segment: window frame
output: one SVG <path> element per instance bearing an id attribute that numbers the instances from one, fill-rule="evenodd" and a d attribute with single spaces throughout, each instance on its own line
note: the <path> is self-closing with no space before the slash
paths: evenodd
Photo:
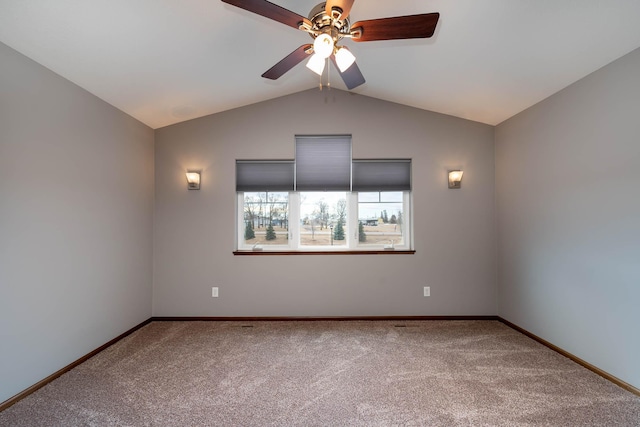
<path id="1" fill-rule="evenodd" d="M 236 247 L 237 251 L 263 251 L 266 247 L 268 251 L 287 251 L 292 250 L 291 241 L 291 225 L 295 219 L 297 224 L 298 218 L 291 218 L 292 211 L 290 207 L 291 205 L 291 191 L 278 191 L 278 193 L 288 193 L 288 219 L 289 227 L 287 245 L 277 245 L 263 244 L 261 245 L 259 241 L 252 245 L 246 244 L 244 237 L 246 227 L 245 214 L 245 193 L 260 193 L 263 191 L 238 191 L 236 194 L 236 208 L 237 212 L 236 219 Z"/>
<path id="2" fill-rule="evenodd" d="M 256 254 L 348 254 L 361 253 L 365 254 L 380 253 L 415 253 L 413 246 L 412 194 L 411 190 L 402 191 L 403 219 L 403 243 L 399 245 L 379 244 L 363 244 L 359 243 L 358 228 L 359 221 L 358 214 L 358 192 L 346 192 L 347 207 L 346 226 L 348 230 L 346 234 L 346 244 L 338 246 L 334 245 L 302 245 L 300 239 L 301 221 L 300 194 L 305 192 L 293 191 L 288 191 L 288 223 L 289 227 L 287 245 L 262 245 L 258 242 L 254 245 L 245 244 L 244 235 L 246 225 L 245 218 L 245 192 L 240 191 L 236 193 L 236 242 L 234 255 Z"/>
<path id="3" fill-rule="evenodd" d="M 359 242 L 358 228 L 357 226 L 354 235 L 355 242 L 358 250 L 413 250 L 412 217 L 412 193 L 410 190 L 402 191 L 402 202 L 403 224 L 405 227 L 402 231 L 402 236 L 403 240 L 402 244 L 395 244 L 391 245 L 391 243 L 373 244 L 368 244 Z M 358 198 L 358 194 L 361 192 L 353 192 L 356 198 L 355 203 L 357 208 L 359 203 Z M 360 218 L 356 218 L 356 225 L 360 222 Z M 388 192 L 383 190 L 378 193 Z M 356 208 L 356 215 L 359 212 Z M 367 191 L 363 193 L 371 193 Z"/>

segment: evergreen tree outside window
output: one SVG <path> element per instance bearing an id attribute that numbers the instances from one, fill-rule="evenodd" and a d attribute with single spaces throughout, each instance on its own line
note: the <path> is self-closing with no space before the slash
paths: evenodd
<path id="1" fill-rule="evenodd" d="M 363 223 L 359 221 L 359 229 L 358 227 L 359 235 L 359 242 L 364 243 L 362 242 L 366 242 L 366 234 L 364 231 L 364 227 Z"/>
<path id="2" fill-rule="evenodd" d="M 345 240 L 344 226 L 343 228 L 342 223 L 343 222 L 338 221 L 335 227 L 334 232 L 334 240 L 340 241 Z"/>
<path id="3" fill-rule="evenodd" d="M 274 229 L 272 224 L 269 224 L 266 230 L 266 237 L 265 237 L 267 241 L 271 241 L 276 239 L 277 237 Z"/>

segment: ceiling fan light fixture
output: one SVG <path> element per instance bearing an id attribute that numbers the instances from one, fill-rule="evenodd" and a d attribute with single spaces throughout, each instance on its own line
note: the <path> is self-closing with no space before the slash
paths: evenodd
<path id="1" fill-rule="evenodd" d="M 333 52 L 334 48 L 334 42 L 331 36 L 325 33 L 317 36 L 314 41 L 313 45 L 315 54 L 318 55 L 324 59 L 328 58 Z"/>
<path id="2" fill-rule="evenodd" d="M 355 57 L 346 47 L 342 47 L 337 50 L 335 56 L 336 64 L 341 72 L 345 72 L 355 61 Z"/>
<path id="3" fill-rule="evenodd" d="M 325 59 L 317 54 L 317 53 L 312 55 L 306 65 L 306 67 L 313 71 L 315 73 L 321 76 L 322 76 L 323 71 L 325 66 Z"/>
<path id="4" fill-rule="evenodd" d="M 325 66 L 322 60 L 326 60 L 333 55 L 341 59 L 331 58 L 338 69 L 340 76 L 350 90 L 366 82 L 351 53 L 337 45 L 345 36 L 356 42 L 365 42 L 381 40 L 394 40 L 428 38 L 433 36 L 438 23 L 440 14 L 436 12 L 365 20 L 351 23 L 350 12 L 355 0 L 328 0 L 321 2 L 311 9 L 308 18 L 291 11 L 267 0 L 220 0 L 223 2 L 307 33 L 313 39 L 313 44 L 303 44 L 261 75 L 266 79 L 276 80 L 301 62 L 313 52 L 313 57 L 310 58 L 306 66 L 321 76 Z"/>

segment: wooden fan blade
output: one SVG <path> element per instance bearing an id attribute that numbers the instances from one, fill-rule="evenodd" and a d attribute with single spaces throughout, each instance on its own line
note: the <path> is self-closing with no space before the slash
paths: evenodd
<path id="1" fill-rule="evenodd" d="M 335 58 L 335 55 L 331 55 L 331 59 L 336 69 L 342 78 L 345 84 L 349 90 L 353 89 L 366 82 L 355 61 L 345 72 L 341 72 L 337 65 Z"/>
<path id="2" fill-rule="evenodd" d="M 351 25 L 351 30 L 352 40 L 357 42 L 398 39 L 427 38 L 433 36 L 439 17 L 439 13 L 423 14 L 359 21 Z"/>
<path id="3" fill-rule="evenodd" d="M 307 23 L 311 28 L 311 24 L 308 19 L 289 10 L 265 0 L 222 0 L 223 2 L 246 10 L 271 19 L 297 29 L 299 29 L 301 23 Z"/>
<path id="4" fill-rule="evenodd" d="M 276 80 L 306 58 L 312 50 L 312 44 L 306 44 L 299 47 L 276 64 L 264 73 L 261 76 L 272 80 Z"/>
<path id="5" fill-rule="evenodd" d="M 353 4 L 355 0 L 327 0 L 325 8 L 325 13 L 330 16 L 332 16 L 336 19 L 342 20 L 348 17 Z M 333 10 L 334 8 L 339 10 L 341 12 L 335 12 L 335 15 Z"/>

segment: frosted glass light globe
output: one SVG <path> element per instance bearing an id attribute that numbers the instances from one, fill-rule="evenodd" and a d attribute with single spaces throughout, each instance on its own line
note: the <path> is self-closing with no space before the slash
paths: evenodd
<path id="1" fill-rule="evenodd" d="M 313 43 L 314 51 L 316 54 L 325 59 L 329 57 L 333 53 L 334 43 L 332 38 L 327 34 L 322 34 L 317 36 Z"/>
<path id="2" fill-rule="evenodd" d="M 321 76 L 323 72 L 325 65 L 325 58 L 323 58 L 317 54 L 313 54 L 305 66 L 317 74 Z"/>
<path id="3" fill-rule="evenodd" d="M 336 52 L 335 56 L 336 62 L 340 71 L 345 72 L 355 61 L 355 57 L 347 48 L 343 47 Z"/>

